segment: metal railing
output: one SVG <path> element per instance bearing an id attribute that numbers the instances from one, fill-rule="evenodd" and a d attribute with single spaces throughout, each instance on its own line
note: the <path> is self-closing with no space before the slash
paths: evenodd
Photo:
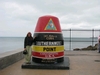
<path id="1" fill-rule="evenodd" d="M 82 46 L 81 47 L 77 45 L 77 47 L 75 47 L 73 43 L 76 43 L 77 44 L 78 41 L 78 43 L 81 42 L 82 43 L 84 42 L 85 45 L 88 41 L 90 44 L 87 44 L 87 46 L 91 45 L 91 46 L 94 46 L 98 42 L 98 37 L 100 35 L 100 29 L 62 29 L 62 33 L 63 33 L 64 41 L 65 43 L 67 43 L 67 44 L 65 44 L 65 46 L 66 48 L 65 49 L 67 49 L 67 50 L 73 50 L 73 48 L 79 48 L 80 47 L 80 48 L 83 48 L 86 47 L 86 46 L 83 46 L 83 47 Z M 74 47 L 72 47 L 72 44 Z M 67 37 L 67 40 L 66 40 Z M 69 47 L 68 47 L 69 44 Z M 77 39 L 75 40 L 75 39 Z M 67 46 L 67 47 L 66 47 Z M 68 48 L 67 48 L 68 47 Z"/>

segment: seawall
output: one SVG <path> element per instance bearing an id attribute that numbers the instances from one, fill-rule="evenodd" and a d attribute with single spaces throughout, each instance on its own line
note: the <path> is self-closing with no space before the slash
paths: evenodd
<path id="1" fill-rule="evenodd" d="M 10 65 L 11 65 L 16 62 L 24 58 L 24 56 L 22 52 L 23 50 L 22 49 L 18 49 L 18 50 L 11 51 L 0 54 L 0 70 Z"/>

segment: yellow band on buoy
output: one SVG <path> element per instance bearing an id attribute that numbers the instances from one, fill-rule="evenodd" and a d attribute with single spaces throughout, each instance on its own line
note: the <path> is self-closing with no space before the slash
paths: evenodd
<path id="1" fill-rule="evenodd" d="M 59 52 L 64 51 L 64 46 L 63 45 L 61 46 L 32 46 L 32 51 L 41 52 Z"/>

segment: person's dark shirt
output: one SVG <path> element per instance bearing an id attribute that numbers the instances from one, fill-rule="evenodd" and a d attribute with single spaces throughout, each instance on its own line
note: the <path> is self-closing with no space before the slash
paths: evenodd
<path id="1" fill-rule="evenodd" d="M 33 42 L 33 38 L 31 37 L 25 37 L 24 44 L 24 48 L 26 48 L 26 46 L 31 46 Z"/>

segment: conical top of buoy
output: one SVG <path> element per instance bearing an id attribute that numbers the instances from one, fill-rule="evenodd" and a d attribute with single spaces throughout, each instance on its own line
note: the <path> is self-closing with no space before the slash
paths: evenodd
<path id="1" fill-rule="evenodd" d="M 46 16 L 41 16 L 38 20 L 36 27 L 35 32 L 61 32 L 61 27 L 60 26 L 59 19 L 57 17 L 49 15 L 44 15 Z"/>

